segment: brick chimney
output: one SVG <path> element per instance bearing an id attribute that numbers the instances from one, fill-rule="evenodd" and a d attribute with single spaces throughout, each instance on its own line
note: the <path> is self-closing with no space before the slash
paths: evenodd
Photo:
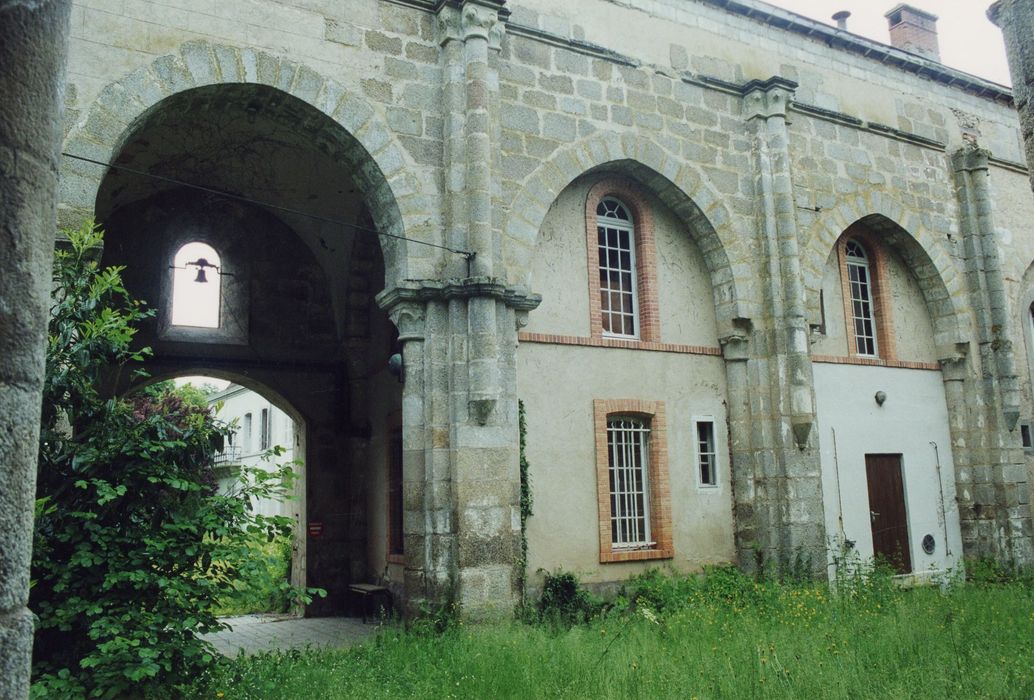
<path id="1" fill-rule="evenodd" d="M 940 62 L 939 50 L 936 27 L 937 16 L 903 3 L 896 6 L 885 14 L 889 24 L 890 42 L 892 46 L 918 55 L 931 60 Z"/>

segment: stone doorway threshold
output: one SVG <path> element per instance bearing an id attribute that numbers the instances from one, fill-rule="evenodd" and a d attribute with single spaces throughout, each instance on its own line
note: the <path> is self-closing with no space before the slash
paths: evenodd
<path id="1" fill-rule="evenodd" d="M 364 624 L 360 618 L 336 617 L 303 618 L 282 614 L 254 614 L 221 619 L 232 627 L 220 632 L 203 635 L 202 638 L 212 643 L 216 650 L 225 656 L 235 657 L 242 653 L 247 655 L 276 650 L 303 649 L 307 647 L 330 648 L 346 648 L 364 641 L 381 628 L 378 624 Z"/>

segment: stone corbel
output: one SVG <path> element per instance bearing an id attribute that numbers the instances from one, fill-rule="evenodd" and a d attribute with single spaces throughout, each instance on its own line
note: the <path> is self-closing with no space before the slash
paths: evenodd
<path id="1" fill-rule="evenodd" d="M 965 341 L 959 341 L 949 347 L 941 348 L 938 361 L 941 367 L 943 380 L 948 381 L 962 381 L 966 379 L 968 364 L 969 343 Z"/>
<path id="2" fill-rule="evenodd" d="M 806 415 L 796 415 L 791 417 L 791 426 L 797 448 L 803 450 L 807 446 L 809 437 L 814 424 L 813 416 L 810 414 Z"/>
<path id="3" fill-rule="evenodd" d="M 763 81 L 759 80 L 751 80 L 743 86 L 743 109 L 744 118 L 749 121 L 756 118 L 767 119 L 774 116 L 786 116 L 789 104 L 793 99 L 795 91 L 798 86 L 796 82 L 777 76 L 773 76 Z"/>
<path id="4" fill-rule="evenodd" d="M 735 318 L 728 329 L 719 336 L 719 342 L 723 351 L 723 356 L 726 361 L 732 361 L 741 362 L 749 359 L 749 343 L 752 332 L 752 323 L 750 319 L 744 318 Z"/>
<path id="5" fill-rule="evenodd" d="M 1017 425 L 1021 410 L 1018 405 L 1008 405 L 1003 408 L 1003 416 L 1005 419 L 1006 427 L 1009 432 L 1013 431 Z"/>

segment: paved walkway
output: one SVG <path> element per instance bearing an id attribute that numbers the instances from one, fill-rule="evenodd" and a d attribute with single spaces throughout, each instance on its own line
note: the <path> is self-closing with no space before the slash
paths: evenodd
<path id="1" fill-rule="evenodd" d="M 365 640 L 380 627 L 375 624 L 365 624 L 358 618 L 333 617 L 313 618 L 301 618 L 278 614 L 255 614 L 223 619 L 232 629 L 206 635 L 202 637 L 211 642 L 217 651 L 226 656 L 235 657 L 241 652 L 247 655 L 268 651 L 304 648 L 308 646 L 338 648 L 349 647 Z"/>

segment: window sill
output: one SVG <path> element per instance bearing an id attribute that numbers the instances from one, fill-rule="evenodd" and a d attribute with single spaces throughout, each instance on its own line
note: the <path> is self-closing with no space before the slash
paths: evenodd
<path id="1" fill-rule="evenodd" d="M 404 554 L 387 554 L 387 562 L 390 564 L 404 564 L 405 562 Z"/>
<path id="2" fill-rule="evenodd" d="M 600 563 L 612 563 L 666 559 L 672 559 L 674 555 L 672 548 L 656 548 L 652 549 L 618 549 L 600 552 Z"/>

